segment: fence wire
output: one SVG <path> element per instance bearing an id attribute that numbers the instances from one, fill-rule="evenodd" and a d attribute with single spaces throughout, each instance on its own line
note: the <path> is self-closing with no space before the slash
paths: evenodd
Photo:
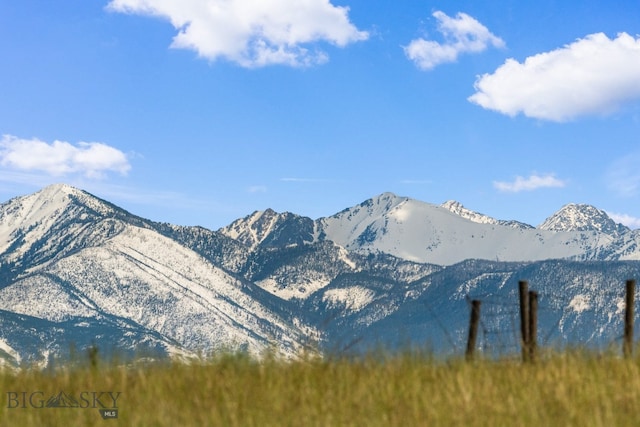
<path id="1" fill-rule="evenodd" d="M 617 346 L 624 337 L 625 287 L 620 286 L 609 290 L 594 289 L 592 293 L 585 293 L 583 288 L 578 294 L 546 289 L 538 292 L 538 309 L 537 342 L 540 347 L 583 347 L 601 349 Z M 478 335 L 477 350 L 490 357 L 501 357 L 520 354 L 522 346 L 520 323 L 520 304 L 518 291 L 514 289 L 502 294 L 497 294 L 489 292 L 468 294 L 466 298 L 470 313 L 472 300 L 478 300 L 482 303 Z M 637 304 L 634 298 L 634 313 Z"/>

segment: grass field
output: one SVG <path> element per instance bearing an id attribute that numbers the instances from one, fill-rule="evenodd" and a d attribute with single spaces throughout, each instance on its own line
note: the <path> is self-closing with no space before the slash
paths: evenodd
<path id="1" fill-rule="evenodd" d="M 515 360 L 465 362 L 461 360 L 441 361 L 417 353 L 391 357 L 371 357 L 355 360 L 342 359 L 324 360 L 317 358 L 285 362 L 269 358 L 259 362 L 246 356 L 229 355 L 195 363 L 161 363 L 124 367 L 99 365 L 43 371 L 28 369 L 0 374 L 3 394 L 0 411 L 0 423 L 4 426 L 75 426 L 98 425 L 155 426 L 422 426 L 455 425 L 490 426 L 640 426 L 640 359 L 624 359 L 614 355 L 598 355 L 581 352 L 568 352 L 543 356 L 536 364 L 524 364 Z M 45 407 L 48 398 L 60 396 L 64 393 L 61 403 L 80 407 Z M 103 419 L 99 411 L 102 405 L 117 410 L 118 419 Z"/>

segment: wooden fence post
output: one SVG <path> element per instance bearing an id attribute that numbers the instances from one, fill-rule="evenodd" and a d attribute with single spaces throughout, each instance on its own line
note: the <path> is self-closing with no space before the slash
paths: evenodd
<path id="1" fill-rule="evenodd" d="M 529 357 L 531 362 L 535 362 L 537 358 L 537 332 L 538 310 L 538 293 L 534 291 L 529 291 Z"/>
<path id="2" fill-rule="evenodd" d="M 466 353 L 466 360 L 472 360 L 474 356 L 474 352 L 476 347 L 477 334 L 480 317 L 480 313 L 481 301 L 477 300 L 471 300 L 471 312 L 470 319 L 469 332 Z"/>
<path id="3" fill-rule="evenodd" d="M 625 357 L 631 357 L 633 352 L 634 307 L 634 302 L 636 282 L 635 280 L 627 280 L 626 283 L 625 315 L 624 333 L 623 352 Z"/>
<path id="4" fill-rule="evenodd" d="M 529 341 L 530 343 L 529 334 L 530 321 L 529 314 L 529 305 L 528 282 L 522 279 L 519 283 L 520 313 L 521 315 L 521 334 L 522 356 L 524 362 L 529 361 Z"/>

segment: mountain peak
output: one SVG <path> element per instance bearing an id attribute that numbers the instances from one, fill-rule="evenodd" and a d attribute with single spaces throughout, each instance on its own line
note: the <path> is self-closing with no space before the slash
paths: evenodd
<path id="1" fill-rule="evenodd" d="M 630 230 L 626 227 L 617 223 L 612 219 L 603 211 L 591 205 L 583 204 L 569 203 L 564 206 L 558 211 L 548 218 L 536 228 L 552 231 L 598 231 L 613 236 L 617 236 Z"/>
<path id="2" fill-rule="evenodd" d="M 271 229 L 277 220 L 279 214 L 269 208 L 263 211 L 255 211 L 251 214 L 235 221 L 229 225 L 220 229 L 220 232 L 242 243 L 248 247 L 253 248 L 263 241 L 266 235 L 268 235 Z"/>
<path id="3" fill-rule="evenodd" d="M 377 211 L 389 211 L 403 202 L 404 202 L 410 199 L 407 197 L 398 196 L 391 192 L 384 192 L 379 195 L 365 201 L 358 206 L 363 207 Z"/>
<path id="4" fill-rule="evenodd" d="M 261 245 L 293 244 L 297 245 L 312 241 L 314 233 L 314 223 L 310 218 L 304 217 L 289 212 L 279 213 L 269 208 L 263 211 L 256 211 L 249 215 L 241 219 L 235 221 L 229 225 L 218 230 L 219 232 L 241 243 L 252 250 Z"/>
<path id="5" fill-rule="evenodd" d="M 56 199 L 63 198 L 69 195 L 77 195 L 86 194 L 84 191 L 65 183 L 55 183 L 57 184 L 52 184 L 43 188 L 39 191 L 32 195 L 36 196 L 40 198 L 52 199 Z"/>
<path id="6" fill-rule="evenodd" d="M 458 210 L 465 209 L 463 205 L 459 202 L 455 200 L 449 200 L 445 202 L 441 204 L 441 206 L 453 212 L 453 211 Z"/>
<path id="7" fill-rule="evenodd" d="M 61 211 L 70 203 L 70 194 L 80 194 L 82 191 L 66 184 L 54 184 L 46 187 L 37 192 L 30 195 L 22 196 L 10 200 L 2 205 L 5 212 L 3 216 L 3 221 L 18 221 L 11 223 L 15 224 L 24 222 L 28 223 L 37 224 L 45 220 L 44 218 Z"/>
<path id="8" fill-rule="evenodd" d="M 399 196 L 392 192 L 384 192 L 366 201 L 363 203 L 372 202 L 378 204 L 395 204 L 399 202 L 403 201 L 407 199 L 406 197 Z"/>
<path id="9" fill-rule="evenodd" d="M 65 183 L 54 183 L 43 188 L 41 191 L 50 193 L 53 192 L 62 192 L 69 193 L 73 192 L 82 191 L 78 189 L 77 188 Z"/>
<path id="10" fill-rule="evenodd" d="M 396 193 L 390 192 L 384 192 L 376 196 L 371 199 L 394 199 L 400 197 L 395 194 Z"/>
<path id="11" fill-rule="evenodd" d="M 387 214 L 393 209 L 410 200 L 408 197 L 401 197 L 389 192 L 384 192 L 379 195 L 366 200 L 358 205 L 344 210 L 330 217 L 321 219 L 320 222 L 325 222 L 330 219 L 336 219 L 343 218 L 350 222 L 356 224 L 362 221 L 367 221 L 371 218 L 380 218 Z"/>

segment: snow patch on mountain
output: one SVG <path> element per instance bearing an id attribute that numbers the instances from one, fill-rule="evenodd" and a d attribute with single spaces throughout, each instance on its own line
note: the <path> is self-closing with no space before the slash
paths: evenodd
<path id="1" fill-rule="evenodd" d="M 252 252 L 262 246 L 272 247 L 295 246 L 315 242 L 318 236 L 318 231 L 315 227 L 314 221 L 309 218 L 287 212 L 283 213 L 278 213 L 270 209 L 263 211 L 257 211 L 246 217 L 237 220 L 228 226 L 221 228 L 218 232 L 239 242 Z"/>
<path id="2" fill-rule="evenodd" d="M 497 224 L 498 220 L 480 213 L 470 210 L 466 208 L 459 202 L 452 200 L 443 203 L 441 206 L 450 211 L 462 217 L 470 220 L 477 223 L 492 224 Z"/>
<path id="3" fill-rule="evenodd" d="M 461 217 L 480 224 L 488 224 L 503 225 L 515 228 L 529 229 L 534 227 L 514 220 L 499 220 L 483 214 L 467 209 L 459 202 L 451 200 L 440 205 L 444 208 Z"/>
<path id="4" fill-rule="evenodd" d="M 278 282 L 275 278 L 271 277 L 261 280 L 255 281 L 256 284 L 265 290 L 285 300 L 290 300 L 295 298 L 300 299 L 304 299 L 318 290 L 324 288 L 330 283 L 331 279 L 326 276 L 322 276 L 312 275 L 314 276 L 302 279 L 293 283 L 284 283 Z"/>
<path id="5" fill-rule="evenodd" d="M 278 214 L 270 209 L 263 211 L 256 211 L 242 219 L 238 219 L 228 226 L 221 229 L 224 234 L 246 245 L 248 248 L 253 249 L 260 244 L 271 231 L 275 225 L 278 219 Z"/>
<path id="6" fill-rule="evenodd" d="M 377 237 L 385 233 L 386 220 L 384 222 L 384 216 L 393 210 L 396 220 L 401 222 L 406 219 L 403 217 L 404 213 L 395 208 L 410 199 L 403 197 L 399 197 L 391 193 L 384 193 L 379 196 L 368 200 L 355 207 L 344 210 L 330 217 L 318 219 L 319 227 L 327 237 L 329 239 L 342 246 L 351 241 L 359 238 L 361 242 L 370 242 L 376 240 Z"/>
<path id="7" fill-rule="evenodd" d="M 339 288 L 326 290 L 322 298 L 323 302 L 327 303 L 329 308 L 341 308 L 356 312 L 361 310 L 375 299 L 375 292 L 363 286 L 351 286 L 346 288 Z"/>
<path id="8" fill-rule="evenodd" d="M 466 281 L 459 286 L 455 294 L 460 299 L 464 299 L 470 294 L 478 291 L 478 289 L 482 289 L 483 284 L 489 282 L 500 282 L 499 289 L 503 287 L 511 277 L 511 272 L 498 272 L 496 273 L 483 273 L 471 279 Z"/>
<path id="9" fill-rule="evenodd" d="M 18 352 L 13 348 L 4 340 L 0 338 L 0 352 L 4 353 L 10 357 L 9 361 L 4 357 L 0 357 L 0 366 L 9 365 L 17 366 L 21 363 L 21 358 Z"/>
<path id="10" fill-rule="evenodd" d="M 354 261 L 349 258 L 349 253 L 346 249 L 342 247 L 338 247 L 338 259 L 348 266 L 349 267 L 354 271 L 358 271 L 358 269 L 357 265 Z"/>
<path id="11" fill-rule="evenodd" d="M 579 295 L 575 295 L 569 303 L 569 308 L 573 310 L 574 312 L 579 313 L 586 311 L 591 309 L 591 305 L 589 295 L 580 294 Z"/>
<path id="12" fill-rule="evenodd" d="M 0 290 L 0 309 L 45 319 L 54 322 L 61 322 L 77 317 L 90 317 L 96 315 L 95 306 L 91 306 L 83 295 L 75 293 L 69 288 L 54 280 L 50 275 L 32 275 L 28 280 L 23 280 Z"/>

